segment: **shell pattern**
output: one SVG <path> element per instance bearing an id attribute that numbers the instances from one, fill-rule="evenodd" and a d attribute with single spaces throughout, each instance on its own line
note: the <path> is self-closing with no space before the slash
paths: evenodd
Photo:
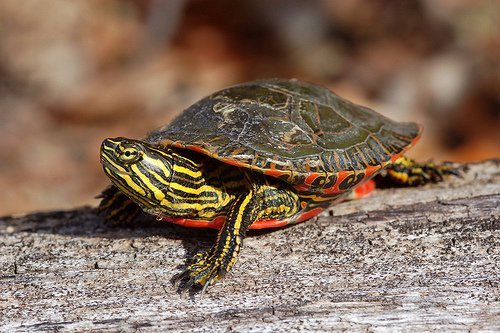
<path id="1" fill-rule="evenodd" d="M 381 115 L 370 109 L 353 103 L 318 85 L 297 80 L 271 79 L 245 83 L 224 89 L 201 100 L 187 109 L 169 124 L 150 133 L 145 140 L 150 143 L 191 149 L 236 166 L 249 168 L 281 179 L 293 185 L 299 190 L 329 193 L 340 192 L 351 187 L 370 176 L 398 157 L 418 140 L 422 129 L 418 124 L 396 122 Z"/>

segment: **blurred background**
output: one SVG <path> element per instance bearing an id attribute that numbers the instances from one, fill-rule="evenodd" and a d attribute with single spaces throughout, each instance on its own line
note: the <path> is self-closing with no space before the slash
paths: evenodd
<path id="1" fill-rule="evenodd" d="M 93 198 L 108 182 L 99 165 L 99 146 L 104 137 L 121 136 L 139 138 L 149 131 L 166 123 L 195 101 L 227 85 L 259 78 L 277 77 L 298 78 L 322 84 L 353 101 L 370 107 L 392 118 L 422 122 L 425 127 L 423 139 L 411 152 L 410 156 L 423 160 L 473 161 L 500 156 L 500 2 L 495 0 L 233 0 L 204 1 L 200 0 L 136 1 L 131 0 L 85 1 L 48 0 L 2 0 L 0 6 L 0 215 L 97 204 Z"/>

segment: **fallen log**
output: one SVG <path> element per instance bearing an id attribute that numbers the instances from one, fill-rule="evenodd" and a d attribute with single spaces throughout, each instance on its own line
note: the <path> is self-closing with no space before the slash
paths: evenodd
<path id="1" fill-rule="evenodd" d="M 423 187 L 376 190 L 373 195 L 356 201 L 340 203 L 318 218 L 295 226 L 271 231 L 249 233 L 238 262 L 225 279 L 209 288 L 205 295 L 179 293 L 169 280 L 182 269 L 197 250 L 209 248 L 216 234 L 210 230 L 197 230 L 151 221 L 127 228 L 116 228 L 104 225 L 93 208 L 85 207 L 67 211 L 56 211 L 15 216 L 0 217 L 0 331 L 11 332 L 34 331 L 171 331 L 256 330 L 279 331 L 304 330 L 495 331 L 500 330 L 499 274 L 500 160 L 469 164 L 463 178 Z"/>

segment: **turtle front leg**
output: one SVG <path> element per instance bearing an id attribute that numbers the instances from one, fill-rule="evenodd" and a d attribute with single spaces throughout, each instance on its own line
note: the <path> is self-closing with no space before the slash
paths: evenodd
<path id="1" fill-rule="evenodd" d="M 391 182 L 401 185 L 408 186 L 417 186 L 429 183 L 434 183 L 442 181 L 444 175 L 452 175 L 460 177 L 461 176 L 458 170 L 447 164 L 437 165 L 431 162 L 420 164 L 409 158 L 402 156 L 386 168 L 386 173 L 385 178 Z"/>
<path id="2" fill-rule="evenodd" d="M 243 239 L 249 227 L 257 218 L 259 210 L 261 205 L 261 201 L 253 189 L 247 193 L 238 197 L 231 205 L 227 214 L 225 223 L 219 232 L 217 237 L 216 244 L 207 253 L 199 253 L 195 256 L 194 261 L 187 269 L 176 277 L 178 279 L 188 278 L 189 280 L 182 288 L 187 289 L 193 285 L 197 285 L 203 287 L 203 292 L 213 281 L 220 280 L 227 273 L 235 262 L 242 244 Z"/>

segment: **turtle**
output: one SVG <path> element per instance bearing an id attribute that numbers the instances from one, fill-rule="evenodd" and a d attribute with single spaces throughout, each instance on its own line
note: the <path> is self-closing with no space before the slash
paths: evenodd
<path id="1" fill-rule="evenodd" d="M 412 186 L 441 181 L 444 175 L 451 174 L 457 175 L 457 171 L 445 164 L 419 163 L 402 155 L 421 138 L 422 126 L 412 122 L 398 122 L 385 117 L 368 108 L 348 101 L 323 86 L 295 79 L 266 79 L 231 86 L 202 99 L 186 109 L 170 123 L 151 132 L 140 140 L 121 137 L 104 139 L 100 149 L 100 159 L 104 172 L 113 183 L 100 194 L 101 201 L 98 210 L 108 222 L 115 224 L 130 224 L 144 211 L 157 219 L 185 226 L 219 229 L 215 243 L 208 251 L 198 253 L 184 271 L 177 275 L 177 280 L 184 280 L 184 288 L 198 287 L 204 290 L 212 283 L 224 277 L 234 264 L 248 229 L 276 228 L 301 222 L 310 219 L 337 202 L 361 196 L 372 190 L 375 175 L 395 184 Z"/>

